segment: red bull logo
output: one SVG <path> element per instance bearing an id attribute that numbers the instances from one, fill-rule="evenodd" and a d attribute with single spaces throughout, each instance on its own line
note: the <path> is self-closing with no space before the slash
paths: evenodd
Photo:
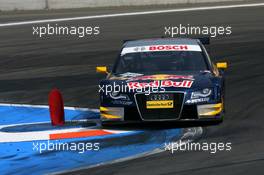
<path id="1" fill-rule="evenodd" d="M 186 88 L 190 88 L 192 86 L 193 82 L 194 81 L 189 80 L 177 81 L 168 80 L 156 81 L 157 80 L 150 82 L 131 82 L 127 83 L 127 86 L 131 89 L 140 89 L 149 87 L 153 88 L 154 87 L 171 87 Z"/>
<path id="2" fill-rule="evenodd" d="M 174 80 L 179 79 L 194 80 L 193 76 L 191 75 L 171 75 L 163 74 L 159 74 L 157 75 L 152 75 L 140 76 L 129 79 L 129 81 L 144 80 L 167 80 L 171 79 Z"/>

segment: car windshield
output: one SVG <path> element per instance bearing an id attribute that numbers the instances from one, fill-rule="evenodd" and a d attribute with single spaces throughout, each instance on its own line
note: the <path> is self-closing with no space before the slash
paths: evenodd
<path id="1" fill-rule="evenodd" d="M 156 72 L 162 73 L 171 72 L 192 72 L 203 71 L 208 70 L 208 66 L 205 60 L 205 58 L 202 52 L 192 51 L 157 51 L 155 52 L 140 52 L 128 53 L 120 56 L 120 58 L 114 68 L 113 73 L 118 74 L 129 72 L 141 73 Z"/>

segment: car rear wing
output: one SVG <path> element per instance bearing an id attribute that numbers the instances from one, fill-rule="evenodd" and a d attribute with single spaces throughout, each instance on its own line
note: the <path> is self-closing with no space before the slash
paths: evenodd
<path id="1" fill-rule="evenodd" d="M 203 45 L 209 45 L 210 43 L 210 37 L 201 37 L 199 38 L 190 38 L 192 39 L 196 39 L 200 41 Z M 124 42 L 122 43 L 125 43 L 129 41 L 133 41 L 137 39 L 127 39 L 122 41 Z M 167 38 L 165 37 L 160 37 L 163 38 Z M 152 38 L 147 38 L 150 39 Z"/>

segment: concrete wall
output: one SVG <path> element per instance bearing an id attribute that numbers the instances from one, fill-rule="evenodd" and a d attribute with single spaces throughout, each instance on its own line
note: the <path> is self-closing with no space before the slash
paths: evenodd
<path id="1" fill-rule="evenodd" d="M 0 0 L 0 9 L 1 11 L 18 10 L 36 10 L 45 9 L 47 6 L 47 1 L 45 0 Z"/>
<path id="2" fill-rule="evenodd" d="M 168 4 L 187 3 L 193 3 L 206 2 L 210 2 L 217 1 L 215 2 L 226 1 L 233 1 L 231 0 L 48 0 L 49 2 L 48 4 L 50 9 L 69 8 L 74 8 L 89 7 L 93 7 L 112 6 L 122 6 L 139 5 L 143 5 L 162 4 Z"/>
<path id="3" fill-rule="evenodd" d="M 209 2 L 213 2 L 234 1 L 239 1 L 237 0 L 0 0 L 0 10 L 2 11 L 15 10 L 30 10 L 51 9 L 60 9 L 73 8 L 94 7 L 116 6 L 121 6 L 140 5 L 146 5 L 163 4 L 167 4 L 188 3 L 192 3 Z"/>

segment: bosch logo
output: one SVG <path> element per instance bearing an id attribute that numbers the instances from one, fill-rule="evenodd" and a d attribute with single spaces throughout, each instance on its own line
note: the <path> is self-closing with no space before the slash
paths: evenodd
<path id="1" fill-rule="evenodd" d="M 157 51 L 170 50 L 188 50 L 188 46 L 186 45 L 154 45 L 156 46 L 151 46 L 150 45 L 149 50 L 154 51 L 159 50 Z"/>

